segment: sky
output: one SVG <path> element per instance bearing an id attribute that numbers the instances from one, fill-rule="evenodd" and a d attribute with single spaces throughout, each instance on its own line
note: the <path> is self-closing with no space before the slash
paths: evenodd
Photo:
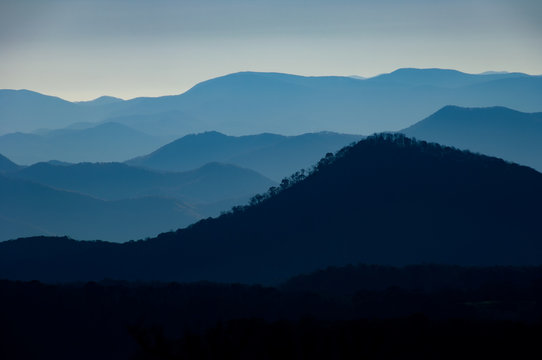
<path id="1" fill-rule="evenodd" d="M 238 71 L 272 71 L 311 76 L 326 75 L 349 75 L 372 76 L 404 67 L 431 68 L 451 68 L 471 73 L 490 71 L 515 71 L 542 75 L 542 1 L 538 0 L 309 0 L 176 0 L 0 0 L 0 88 L 28 89 L 74 101 L 91 99 L 104 95 L 128 98 L 182 93 L 200 81 Z"/>

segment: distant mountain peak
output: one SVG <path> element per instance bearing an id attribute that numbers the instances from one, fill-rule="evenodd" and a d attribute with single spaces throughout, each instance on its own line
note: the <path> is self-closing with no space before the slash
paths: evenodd
<path id="1" fill-rule="evenodd" d="M 407 135 L 422 139 L 498 157 L 524 165 L 530 166 L 542 172 L 542 162 L 540 155 L 542 148 L 542 113 L 527 113 L 501 106 L 485 107 L 470 107 L 446 106 L 424 119 L 401 131 Z"/>
<path id="2" fill-rule="evenodd" d="M 184 137 L 226 137 L 227 135 L 217 131 L 204 131 L 204 132 L 189 134 Z"/>
<path id="3" fill-rule="evenodd" d="M 74 104 L 57 96 L 43 94 L 39 92 L 26 89 L 0 89 L 0 100 L 6 96 L 10 101 L 17 100 L 25 100 L 29 99 L 43 101 L 49 101 L 56 104 L 72 105 Z"/>
<path id="4" fill-rule="evenodd" d="M 410 67 L 406 68 L 400 68 L 395 70 L 388 74 L 410 73 L 440 73 L 461 74 L 467 74 L 465 73 L 454 69 L 436 68 L 419 68 Z"/>
<path id="5" fill-rule="evenodd" d="M 74 102 L 78 104 L 95 105 L 103 105 L 108 104 L 125 101 L 125 100 L 120 98 L 109 96 L 101 96 L 97 98 L 92 100 L 86 101 L 80 101 Z"/>
<path id="6" fill-rule="evenodd" d="M 501 116 L 504 114 L 513 115 L 522 115 L 520 114 L 528 115 L 529 113 L 522 112 L 506 107 L 502 106 L 482 107 L 465 107 L 453 105 L 447 105 L 437 111 L 428 118 L 435 117 L 445 114 L 497 114 Z M 416 124 L 412 125 L 415 126 Z"/>

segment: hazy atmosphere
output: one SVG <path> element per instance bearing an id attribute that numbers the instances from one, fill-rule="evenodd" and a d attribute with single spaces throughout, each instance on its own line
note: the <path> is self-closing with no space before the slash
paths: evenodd
<path id="1" fill-rule="evenodd" d="M 542 323 L 542 0 L 311 0 L 0 0 L 0 359 L 77 360 L 202 360 L 501 359 L 527 359 L 540 352 Z"/>
<path id="2" fill-rule="evenodd" d="M 355 1 L 351 0 L 326 1 L 240 0 L 229 1 L 211 0 L 152 1 L 132 0 L 0 0 L 0 47 L 3 59 L 0 68 L 0 88 L 29 89 L 73 101 L 90 99 L 105 95 L 128 98 L 182 93 L 200 81 L 229 73 L 246 70 L 283 72 L 304 75 L 349 75 L 372 76 L 402 67 L 429 67 L 450 68 L 471 73 L 489 71 L 514 71 L 536 74 L 542 74 L 542 2 L 535 0 L 412 0 Z"/>

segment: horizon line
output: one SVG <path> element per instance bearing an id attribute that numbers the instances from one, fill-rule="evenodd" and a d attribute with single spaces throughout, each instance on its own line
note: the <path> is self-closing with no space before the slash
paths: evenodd
<path id="1" fill-rule="evenodd" d="M 50 93 L 33 90 L 26 88 L 12 89 L 14 88 L 2 88 L 0 91 L 25 91 L 56 98 L 71 103 L 86 103 L 95 101 L 104 98 L 113 98 L 122 101 L 129 101 L 139 99 L 148 99 L 172 96 L 178 96 L 186 93 L 198 85 L 212 80 L 237 74 L 249 73 L 262 74 L 273 74 L 294 76 L 308 78 L 331 77 L 348 78 L 361 81 L 373 79 L 385 75 L 391 74 L 400 70 L 433 70 L 452 71 L 468 75 L 480 75 L 517 74 L 537 77 L 542 75 L 542 74 L 533 74 L 517 71 L 496 71 L 490 70 L 477 73 L 471 73 L 451 68 L 446 68 L 430 67 L 426 68 L 422 67 L 400 67 L 392 71 L 380 73 L 376 75 L 367 77 L 359 74 L 343 75 L 303 75 L 285 72 L 267 71 L 260 71 L 246 70 L 227 73 L 199 81 L 185 90 L 180 90 L 180 92 L 153 96 L 145 96 L 145 95 L 126 98 L 121 96 L 106 94 L 91 98 L 72 100 Z"/>

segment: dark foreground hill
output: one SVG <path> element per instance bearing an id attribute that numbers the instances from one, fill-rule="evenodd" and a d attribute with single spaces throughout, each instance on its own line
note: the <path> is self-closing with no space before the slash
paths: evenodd
<path id="1" fill-rule="evenodd" d="M 295 278 L 276 288 L 235 284 L 193 283 L 137 283 L 109 281 L 58 285 L 48 285 L 37 282 L 19 282 L 0 280 L 0 357 L 7 359 L 233 359 L 344 359 L 378 358 L 438 359 L 475 358 L 528 358 L 538 351 L 542 327 L 542 267 L 514 268 L 510 267 L 472 268 L 427 265 L 398 268 L 361 265 L 322 270 L 317 273 Z"/>
<path id="2" fill-rule="evenodd" d="M 106 243 L 79 242 L 60 238 L 36 238 L 0 243 L 0 277 L 15 279 L 37 279 L 49 281 L 62 281 L 110 278 L 122 279 L 199 280 L 257 282 L 275 282 L 293 275 L 327 266 L 361 262 L 396 265 L 419 263 L 437 263 L 479 265 L 525 265 L 542 263 L 542 242 L 539 235 L 539 211 L 542 200 L 542 174 L 531 169 L 488 157 L 423 142 L 416 142 L 399 135 L 380 135 L 371 137 L 321 160 L 313 173 L 302 180 L 302 173 L 292 176 L 297 182 L 292 185 L 286 181 L 281 185 L 282 191 L 271 189 L 269 196 L 257 198 L 249 208 L 234 208 L 233 212 L 214 219 L 203 220 L 189 228 L 162 234 L 154 239 L 117 245 Z"/>
<path id="3" fill-rule="evenodd" d="M 542 170 L 542 113 L 525 113 L 502 107 L 480 108 L 464 108 L 453 106 L 447 106 L 429 117 L 401 131 L 408 136 L 485 154 L 532 167 L 540 171 Z"/>

